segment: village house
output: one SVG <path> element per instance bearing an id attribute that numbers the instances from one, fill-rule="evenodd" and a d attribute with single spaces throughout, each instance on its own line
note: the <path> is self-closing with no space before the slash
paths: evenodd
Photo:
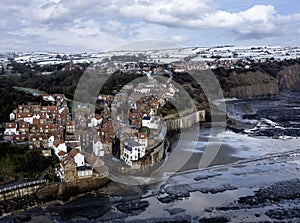
<path id="1" fill-rule="evenodd" d="M 9 135 L 11 136 L 17 134 L 17 124 L 15 123 L 6 123 L 5 128 L 4 135 Z"/>
<path id="2" fill-rule="evenodd" d="M 68 182 L 75 181 L 78 179 L 86 177 L 91 177 L 94 175 L 94 171 L 92 166 L 87 162 L 86 161 L 84 156 L 77 150 L 73 148 L 69 148 L 63 143 L 59 143 L 57 140 L 54 147 L 56 156 L 59 158 L 60 162 L 60 169 L 57 170 L 57 175 L 61 178 L 62 182 Z M 101 174 L 102 173 L 98 173 L 95 175 L 100 176 Z"/>
<path id="3" fill-rule="evenodd" d="M 19 105 L 10 115 L 10 120 L 15 121 L 12 127 L 8 127 L 5 133 L 15 137 L 11 138 L 17 142 L 22 142 L 28 140 L 30 148 L 38 148 L 47 149 L 52 147 L 53 141 L 52 135 L 56 140 L 56 138 L 63 139 L 63 129 L 65 121 L 69 119 L 69 112 L 64 95 L 42 95 L 43 100 L 52 104 L 47 106 L 43 106 L 40 104 L 34 104 L 30 103 L 26 105 Z"/>
<path id="4" fill-rule="evenodd" d="M 135 140 L 146 148 L 147 148 L 148 144 L 147 133 L 142 132 L 138 132 L 134 134 L 134 138 Z"/>
<path id="5" fill-rule="evenodd" d="M 138 160 L 144 156 L 145 154 L 145 150 L 146 150 L 144 146 L 138 142 L 131 138 L 130 138 L 123 141 L 123 152 L 121 155 L 121 159 L 124 160 L 127 165 L 132 166 L 132 162 Z"/>
<path id="6" fill-rule="evenodd" d="M 98 116 L 93 117 L 91 120 L 91 124 L 90 122 L 89 127 L 95 127 L 99 125 L 101 125 L 103 118 Z"/>
<path id="7" fill-rule="evenodd" d="M 13 135 L 13 137 L 12 141 L 15 142 L 26 142 L 28 139 L 27 134 L 21 134 L 17 135 Z"/>
<path id="8" fill-rule="evenodd" d="M 28 135 L 29 131 L 29 124 L 25 122 L 23 123 L 19 123 L 19 133 L 21 134 Z"/>
<path id="9" fill-rule="evenodd" d="M 55 138 L 52 134 L 48 139 L 48 144 L 49 148 L 52 148 L 54 144 Z"/>
<path id="10" fill-rule="evenodd" d="M 80 178 L 85 177 L 89 177 L 93 175 L 93 171 L 91 166 L 79 166 L 81 167 L 77 167 L 77 176 Z"/>
<path id="11" fill-rule="evenodd" d="M 16 119 L 16 115 L 13 111 L 11 114 L 10 112 L 10 121 L 14 121 Z"/>
<path id="12" fill-rule="evenodd" d="M 60 161 L 60 166 L 62 171 L 62 176 L 61 176 L 64 181 L 65 182 L 69 182 L 73 181 L 77 179 L 77 170 L 76 163 L 70 158 L 72 157 L 66 156 L 65 158 Z"/>
<path id="13" fill-rule="evenodd" d="M 57 153 L 57 158 L 58 156 L 59 160 L 63 160 L 67 155 L 68 157 L 68 153 L 62 150 L 61 150 Z"/>
<path id="14" fill-rule="evenodd" d="M 104 151 L 103 144 L 102 144 L 100 136 L 98 134 L 96 135 L 95 136 L 93 142 L 93 152 L 95 155 L 96 156 L 104 156 Z"/>
<path id="15" fill-rule="evenodd" d="M 42 151 L 42 155 L 45 157 L 51 157 L 52 154 L 50 149 L 45 149 L 43 150 Z"/>
<path id="16" fill-rule="evenodd" d="M 70 121 L 66 122 L 66 134 L 74 134 L 75 132 L 75 121 Z"/>
<path id="17" fill-rule="evenodd" d="M 85 159 L 83 155 L 78 151 L 76 149 L 72 149 L 69 153 L 70 157 L 75 160 L 73 161 L 75 162 L 77 167 L 80 167 L 85 165 Z"/>
<path id="18" fill-rule="evenodd" d="M 54 151 L 55 155 L 59 157 L 58 153 L 59 154 L 62 150 L 64 153 L 67 153 L 67 148 L 66 143 L 63 142 L 57 139 L 56 139 L 53 144 L 52 149 L 54 149 Z"/>
<path id="19" fill-rule="evenodd" d="M 65 135 L 65 142 L 68 147 L 74 148 L 78 150 L 79 151 L 81 151 L 80 141 L 77 139 L 76 135 Z"/>
<path id="20" fill-rule="evenodd" d="M 39 135 L 31 134 L 29 137 L 29 149 L 40 149 L 41 147 L 41 143 L 39 139 L 40 138 Z"/>
<path id="21" fill-rule="evenodd" d="M 23 117 L 22 117 L 24 122 L 31 124 L 33 124 L 33 115 L 30 113 L 23 113 Z"/>
<path id="22" fill-rule="evenodd" d="M 142 126 L 144 127 L 148 127 L 146 128 L 157 130 L 159 127 L 159 118 L 158 116 L 148 115 L 144 115 L 142 119 Z"/>

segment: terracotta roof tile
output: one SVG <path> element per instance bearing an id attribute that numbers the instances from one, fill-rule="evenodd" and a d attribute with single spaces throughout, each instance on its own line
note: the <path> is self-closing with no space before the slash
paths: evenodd
<path id="1" fill-rule="evenodd" d="M 72 149 L 69 153 L 70 157 L 73 158 L 79 153 L 76 149 Z"/>
<path id="2" fill-rule="evenodd" d="M 6 129 L 11 128 L 16 128 L 16 123 L 6 123 Z"/>
<path id="3" fill-rule="evenodd" d="M 58 152 L 59 157 L 60 156 L 63 156 L 67 154 L 65 151 L 61 150 Z"/>

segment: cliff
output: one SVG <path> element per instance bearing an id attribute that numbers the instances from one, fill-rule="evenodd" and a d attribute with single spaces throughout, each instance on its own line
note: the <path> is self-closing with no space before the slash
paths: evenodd
<path id="1" fill-rule="evenodd" d="M 284 89 L 295 90 L 300 90 L 300 64 L 296 64 L 288 66 L 283 66 L 281 71 L 279 72 L 278 73 L 277 77 L 278 83 L 280 90 L 286 90 Z"/>
<path id="2" fill-rule="evenodd" d="M 252 71 L 247 72 L 239 74 L 233 70 L 228 79 L 234 82 L 234 86 L 227 92 L 225 90 L 225 97 L 249 98 L 251 98 L 269 96 L 273 96 L 279 93 L 279 89 L 277 81 L 278 80 L 267 73 L 266 73 L 259 71 L 252 72 Z"/>
<path id="3" fill-rule="evenodd" d="M 251 69 L 246 69 L 226 70 L 222 68 L 214 70 L 214 72 L 219 81 L 221 87 L 222 87 L 225 97 L 248 98 L 263 97 L 267 97 L 276 95 L 280 93 L 280 91 L 288 89 L 289 90 L 300 90 L 300 60 L 292 60 L 290 61 L 283 61 L 279 62 L 275 61 L 266 63 L 258 64 L 253 64 Z"/>

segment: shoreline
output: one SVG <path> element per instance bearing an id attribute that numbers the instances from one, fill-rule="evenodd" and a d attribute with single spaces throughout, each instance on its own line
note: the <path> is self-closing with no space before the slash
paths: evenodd
<path id="1" fill-rule="evenodd" d="M 109 221 L 109 219 L 115 221 L 131 221 L 140 219 L 144 219 L 156 221 L 165 221 L 175 219 L 204 219 L 226 219 L 231 220 L 238 219 L 238 222 L 243 222 L 247 219 L 254 221 L 270 220 L 272 223 L 277 217 L 278 208 L 297 201 L 300 182 L 293 179 L 298 175 L 287 175 L 286 171 L 292 172 L 296 170 L 297 166 L 291 164 L 294 162 L 298 162 L 300 157 L 300 149 L 290 152 L 272 155 L 225 165 L 214 166 L 203 170 L 198 170 L 188 171 L 176 174 L 161 184 L 147 186 L 147 192 L 139 192 L 140 188 L 128 188 L 127 192 L 122 185 L 118 185 L 118 183 L 110 182 L 106 187 L 118 193 L 108 197 L 104 195 L 99 191 L 90 192 L 62 204 L 55 202 L 46 203 L 46 205 L 35 208 L 5 217 L 4 219 L 13 219 L 19 217 L 30 216 L 32 220 L 47 219 L 56 219 L 60 222 L 65 222 L 84 221 L 84 219 L 101 221 Z M 289 212 L 279 214 L 280 218 L 287 219 L 291 219 Z M 129 204 L 138 204 L 138 208 L 130 207 L 123 207 L 124 203 Z M 201 199 L 205 200 L 210 198 L 212 203 L 201 203 Z M 235 211 L 242 212 L 244 216 L 236 216 Z M 265 199 L 273 196 L 274 201 L 269 201 Z M 261 177 L 257 178 L 257 174 L 263 174 L 267 177 Z M 91 207 L 98 209 L 93 214 Z M 273 173 L 277 173 L 276 177 L 270 174 L 269 170 Z M 286 193 L 288 197 L 281 196 L 280 193 Z M 290 190 L 285 192 L 285 187 L 291 187 Z M 230 198 L 231 202 L 222 203 Z M 107 210 L 107 205 L 114 208 Z M 192 203 L 196 201 L 197 209 Z M 281 163 L 285 160 L 289 161 L 283 164 Z M 258 201 L 253 204 L 252 199 Z M 170 210 L 173 214 L 167 215 Z M 146 204 L 146 209 L 141 206 Z M 120 194 L 120 189 L 124 190 Z M 153 213 L 157 213 L 154 217 Z"/>
<path id="2" fill-rule="evenodd" d="M 139 197 L 142 192 L 142 187 L 136 188 L 130 188 L 126 185 L 122 187 L 121 185 L 117 186 L 120 183 L 113 182 L 109 182 L 106 186 L 99 188 L 70 197 L 70 199 L 64 202 L 56 200 L 48 202 L 44 202 L 37 207 L 34 207 L 13 213 L 5 217 L 1 217 L 0 220 L 6 218 L 13 217 L 21 212 L 21 213 L 25 214 L 31 210 L 36 208 L 40 208 L 44 210 L 53 210 L 49 207 L 54 204 L 58 204 L 58 207 L 62 206 L 67 209 L 68 205 L 72 205 L 77 202 L 81 200 L 85 200 L 86 197 L 90 197 L 92 200 L 97 198 L 106 200 L 106 197 L 113 198 L 113 203 L 110 198 L 108 205 L 114 205 L 117 203 L 122 201 L 127 202 L 126 198 L 130 193 L 132 197 L 134 203 L 138 196 Z M 181 172 L 176 173 L 172 178 L 182 175 L 183 176 L 190 174 L 198 173 L 215 172 L 226 173 L 234 167 L 242 168 L 246 165 L 254 165 L 254 163 L 263 161 L 264 160 L 270 160 L 275 159 L 278 157 L 284 157 L 289 156 L 294 154 L 297 150 L 293 151 L 287 151 L 281 154 L 279 153 L 274 153 L 270 155 L 263 154 L 261 157 L 259 152 L 258 157 L 254 158 L 250 156 L 248 158 L 244 158 L 241 156 L 235 161 L 230 161 L 226 163 L 222 164 L 214 164 L 202 170 L 190 168 L 187 168 Z M 250 142 L 261 142 L 258 137 L 248 136 L 244 134 L 237 134 L 232 131 L 226 131 L 227 138 L 231 138 L 234 136 L 243 141 L 247 144 L 247 140 Z M 241 146 L 244 146 L 237 144 L 235 149 L 230 147 L 230 143 L 225 143 L 224 149 L 221 150 L 220 157 L 221 158 L 225 155 L 235 157 L 241 152 L 237 148 Z M 201 142 L 206 140 L 209 135 L 210 129 L 210 123 L 203 123 L 202 128 L 200 139 L 203 141 L 199 141 L 201 145 Z M 175 145 L 180 133 L 181 132 L 172 132 L 167 136 L 170 141 L 170 145 Z M 264 142 L 267 144 L 270 142 L 278 143 L 279 141 L 272 139 L 268 137 L 268 142 Z M 248 148 L 255 146 L 255 144 L 250 144 Z M 150 188 L 153 186 L 150 185 L 145 188 Z M 236 142 L 233 138 L 231 143 Z M 190 159 L 188 162 L 189 163 L 193 162 Z M 199 151 L 196 155 L 200 155 Z M 127 186 L 127 190 L 123 189 Z M 292 139 L 291 143 L 295 141 Z M 228 153 L 228 150 L 232 152 Z M 150 194 L 150 197 L 154 196 Z M 248 151 L 245 149 L 246 153 Z"/>

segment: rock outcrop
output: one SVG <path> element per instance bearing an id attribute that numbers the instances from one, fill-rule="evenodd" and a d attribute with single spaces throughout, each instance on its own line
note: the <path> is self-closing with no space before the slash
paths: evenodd
<path id="1" fill-rule="evenodd" d="M 65 201 L 78 194 L 87 192 L 87 191 L 99 188 L 105 185 L 109 182 L 109 179 L 104 177 L 85 177 L 87 178 L 78 179 L 74 181 L 65 183 L 58 183 L 48 184 L 42 187 L 38 190 L 37 190 L 35 194 L 39 200 L 44 201 L 49 201 L 58 199 L 59 200 Z"/>
<path id="2" fill-rule="evenodd" d="M 253 64 L 251 69 L 244 69 L 228 70 L 220 68 L 213 70 L 215 74 L 218 79 L 222 89 L 225 97 L 248 98 L 264 97 L 268 97 L 273 96 L 279 94 L 283 90 L 300 90 L 300 64 L 298 60 L 292 60 L 290 61 L 274 61 L 266 63 L 257 64 Z"/>
<path id="3" fill-rule="evenodd" d="M 252 72 L 252 71 L 247 72 L 238 74 L 238 73 L 234 71 L 230 74 L 229 79 L 235 83 L 233 88 L 231 88 L 229 92 L 225 92 L 225 96 L 228 97 L 247 98 L 251 98 L 277 95 L 279 92 L 279 88 L 277 83 L 277 79 L 266 73 L 259 71 Z"/>
<path id="4" fill-rule="evenodd" d="M 277 77 L 279 88 L 282 90 L 288 89 L 291 90 L 300 90 L 300 64 L 293 64 L 295 65 L 285 66 L 282 69 L 278 74 Z"/>

